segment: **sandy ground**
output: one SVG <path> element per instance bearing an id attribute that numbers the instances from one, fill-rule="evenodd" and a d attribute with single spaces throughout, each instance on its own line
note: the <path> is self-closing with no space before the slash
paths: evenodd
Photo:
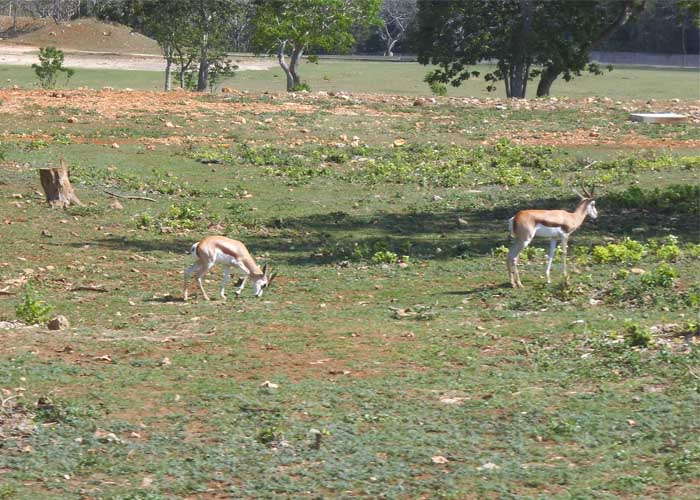
<path id="1" fill-rule="evenodd" d="M 153 71 L 163 71 L 165 67 L 165 60 L 159 56 L 140 54 L 122 54 L 68 51 L 64 51 L 65 55 L 64 66 L 76 68 L 136 70 Z M 28 66 L 37 62 L 38 48 L 30 46 L 0 43 L 0 64 Z M 270 59 L 260 59 L 243 57 L 235 59 L 235 63 L 239 66 L 239 70 L 263 70 L 275 66 L 276 62 Z"/>

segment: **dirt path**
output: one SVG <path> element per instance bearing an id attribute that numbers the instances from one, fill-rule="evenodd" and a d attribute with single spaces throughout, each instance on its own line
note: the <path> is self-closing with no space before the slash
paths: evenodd
<path id="1" fill-rule="evenodd" d="M 74 68 L 135 70 L 150 71 L 163 71 L 165 66 L 164 59 L 160 56 L 141 54 L 123 54 L 71 51 L 65 51 L 65 66 Z M 0 64 L 28 66 L 37 62 L 38 47 L 0 43 Z M 272 60 L 247 57 L 239 57 L 234 60 L 241 70 L 263 70 L 275 66 L 276 62 Z"/>

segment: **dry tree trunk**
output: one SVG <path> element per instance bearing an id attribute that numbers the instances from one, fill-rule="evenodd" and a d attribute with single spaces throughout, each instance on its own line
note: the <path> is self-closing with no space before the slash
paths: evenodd
<path id="1" fill-rule="evenodd" d="M 62 161 L 60 167 L 51 167 L 39 169 L 40 180 L 48 203 L 54 208 L 58 207 L 65 208 L 71 205 L 83 205 L 76 195 L 70 182 L 67 168 Z"/>

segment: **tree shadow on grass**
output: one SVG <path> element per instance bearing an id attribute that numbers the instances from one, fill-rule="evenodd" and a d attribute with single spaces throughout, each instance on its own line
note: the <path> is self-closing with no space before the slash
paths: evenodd
<path id="1" fill-rule="evenodd" d="M 119 237 L 108 237 L 98 238 L 91 241 L 76 242 L 67 244 L 70 246 L 77 247 L 82 247 L 85 243 L 113 250 L 133 251 L 141 253 L 160 252 L 179 254 L 184 255 L 188 253 L 196 238 L 186 238 L 178 237 L 170 239 L 148 239 L 123 236 Z"/>
<path id="2" fill-rule="evenodd" d="M 501 245 L 509 246 L 511 242 L 507 226 L 508 219 L 523 208 L 538 209 L 562 209 L 573 211 L 579 199 L 575 197 L 558 198 L 549 197 L 525 201 L 517 200 L 510 204 L 475 210 L 457 208 L 406 212 L 390 212 L 380 211 L 366 215 L 355 215 L 342 212 L 333 212 L 294 218 L 280 218 L 269 221 L 271 227 L 295 230 L 306 235 L 302 238 L 293 238 L 293 245 L 283 238 L 267 237 L 253 237 L 248 240 L 256 252 L 264 252 L 289 254 L 292 245 L 295 249 L 286 261 L 294 265 L 323 264 L 333 263 L 354 258 L 369 259 L 375 250 L 387 249 L 400 255 L 404 253 L 424 259 L 444 260 L 462 256 L 485 256 Z M 620 239 L 626 237 L 642 240 L 674 234 L 684 242 L 700 242 L 700 224 L 696 215 L 666 211 L 621 208 L 608 195 L 597 198 L 599 217 L 595 220 L 587 219 L 571 239 L 573 244 L 604 244 L 606 238 Z M 545 240 L 538 240 L 534 244 L 540 247 Z"/>

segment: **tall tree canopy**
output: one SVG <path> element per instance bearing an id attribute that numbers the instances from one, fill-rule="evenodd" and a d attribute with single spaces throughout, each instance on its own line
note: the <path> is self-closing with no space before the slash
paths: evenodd
<path id="1" fill-rule="evenodd" d="M 251 7 L 251 2 L 243 0 L 106 0 L 98 12 L 100 17 L 112 20 L 117 20 L 155 39 L 163 50 L 166 61 L 165 89 L 170 89 L 170 70 L 173 63 L 179 68 L 181 86 L 185 84 L 185 76 L 196 62 L 197 70 L 196 90 L 203 91 L 209 87 L 212 73 L 227 73 L 231 68 L 227 53 L 231 45 L 231 34 L 234 24 L 241 16 L 241 12 Z"/>
<path id="2" fill-rule="evenodd" d="M 296 89 L 302 84 L 299 74 L 299 63 L 304 52 L 313 49 L 343 52 L 348 51 L 355 42 L 352 32 L 353 25 L 379 23 L 378 14 L 382 0 L 257 0 L 254 22 L 256 28 L 253 38 L 254 47 L 261 52 L 276 51 L 280 67 L 285 71 L 288 92 Z"/>
<path id="3" fill-rule="evenodd" d="M 494 91 L 496 82 L 504 81 L 507 97 L 525 98 L 528 81 L 540 75 L 537 96 L 549 95 L 552 83 L 561 75 L 567 81 L 586 70 L 599 73 L 600 69 L 589 61 L 589 53 L 593 45 L 604 39 L 642 8 L 645 0 L 455 0 L 448 2 L 440 0 L 420 0 L 418 18 L 419 24 L 415 42 L 419 61 L 423 64 L 434 64 L 439 67 L 428 75 L 428 81 L 446 83 L 457 86 L 466 79 L 481 75 L 469 67 L 485 60 L 496 60 L 496 69 L 483 76 L 489 83 L 487 88 Z"/>

